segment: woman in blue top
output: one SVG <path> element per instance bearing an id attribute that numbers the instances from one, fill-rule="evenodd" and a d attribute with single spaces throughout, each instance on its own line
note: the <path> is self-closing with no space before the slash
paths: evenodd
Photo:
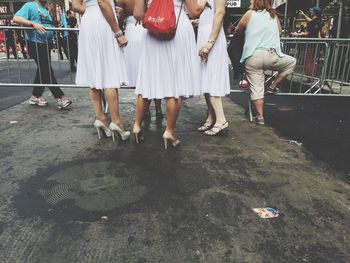
<path id="1" fill-rule="evenodd" d="M 242 18 L 235 31 L 236 35 L 245 32 L 245 41 L 241 61 L 244 65 L 247 78 L 250 88 L 251 99 L 257 112 L 255 120 L 257 124 L 264 124 L 263 105 L 264 107 L 264 84 L 265 78 L 264 71 L 269 70 L 278 71 L 279 73 L 269 88 L 267 92 L 272 93 L 278 93 L 277 87 L 280 82 L 293 72 L 296 63 L 296 59 L 290 56 L 283 54 L 281 50 L 280 38 L 281 28 L 277 13 L 270 5 L 268 0 L 251 0 L 251 4 L 250 8 Z"/>
<path id="2" fill-rule="evenodd" d="M 15 15 L 13 21 L 18 24 L 29 27 L 32 27 L 36 30 L 27 30 L 25 36 L 27 42 L 27 46 L 30 57 L 33 58 L 38 66 L 34 82 L 36 84 L 57 84 L 57 83 L 50 61 L 50 50 L 49 43 L 52 39 L 53 35 L 53 31 L 46 31 L 46 28 L 54 27 L 51 16 L 45 7 L 47 0 L 37 0 L 26 3 Z M 63 109 L 68 107 L 72 103 L 59 87 L 48 87 L 57 101 L 58 108 Z M 33 90 L 32 96 L 29 101 L 30 105 L 46 106 L 47 102 L 43 96 L 44 87 L 34 87 Z"/>

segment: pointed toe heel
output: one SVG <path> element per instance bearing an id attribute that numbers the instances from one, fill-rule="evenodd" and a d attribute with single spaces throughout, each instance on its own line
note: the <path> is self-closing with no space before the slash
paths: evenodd
<path id="1" fill-rule="evenodd" d="M 167 149 L 168 149 L 168 142 L 169 140 L 171 144 L 174 148 L 178 146 L 181 142 L 180 140 L 176 139 L 176 138 L 173 133 L 172 135 L 170 132 L 165 131 L 163 135 L 164 144 L 164 148 Z"/>
<path id="2" fill-rule="evenodd" d="M 103 130 L 106 136 L 106 137 L 110 137 L 112 136 L 112 132 L 111 131 L 103 122 L 99 120 L 95 120 L 94 125 L 95 129 L 96 128 L 98 135 L 99 139 L 103 138 L 102 137 L 101 129 L 102 130 Z"/>
<path id="3" fill-rule="evenodd" d="M 109 128 L 112 132 L 112 139 L 114 143 L 115 141 L 115 132 L 117 132 L 118 133 L 122 140 L 122 141 L 126 141 L 130 136 L 130 132 L 128 131 L 124 131 L 116 124 L 112 122 L 111 123 L 109 127 Z"/>

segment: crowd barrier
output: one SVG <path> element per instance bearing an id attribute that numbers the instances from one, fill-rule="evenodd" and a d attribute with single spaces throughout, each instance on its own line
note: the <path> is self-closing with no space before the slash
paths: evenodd
<path id="1" fill-rule="evenodd" d="M 24 37 L 24 30 L 33 30 L 35 34 L 39 34 L 32 28 L 9 26 L 0 26 L 0 33 L 2 32 L 3 37 L 0 41 L 0 87 L 22 86 L 27 87 L 39 86 L 82 87 L 74 84 L 75 76 L 75 63 L 77 52 L 77 41 L 78 29 L 64 28 L 50 28 L 46 29 L 53 32 L 53 41 L 45 43 L 46 57 L 49 61 L 45 64 L 53 66 L 49 70 L 54 72 L 55 80 L 50 73 L 49 80 L 45 79 L 40 73 L 33 85 L 33 80 L 37 73 L 37 66 L 35 61 L 28 54 L 28 44 Z M 333 95 L 350 96 L 350 68 L 349 64 L 350 48 L 350 39 L 318 39 L 296 38 L 282 38 L 281 42 L 284 53 L 292 56 L 297 59 L 297 64 L 294 73 L 287 78 L 280 88 L 281 92 L 280 95 Z M 239 86 L 237 81 L 231 77 L 231 92 L 244 92 Z M 276 73 L 267 71 L 267 83 L 272 80 Z M 232 76 L 235 69 L 229 64 Z M 34 53 L 38 54 L 38 47 L 36 44 Z M 36 58 L 40 61 L 40 56 Z M 125 86 L 125 88 L 133 88 L 131 87 Z"/>

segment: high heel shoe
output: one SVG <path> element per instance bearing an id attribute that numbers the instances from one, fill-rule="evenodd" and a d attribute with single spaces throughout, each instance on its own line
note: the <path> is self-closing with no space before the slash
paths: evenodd
<path id="1" fill-rule="evenodd" d="M 181 141 L 177 139 L 176 139 L 174 135 L 167 131 L 165 131 L 163 135 L 164 145 L 164 146 L 166 150 L 168 146 L 168 140 L 171 141 L 172 146 L 175 147 L 179 145 Z"/>
<path id="2" fill-rule="evenodd" d="M 101 139 L 101 129 L 103 130 L 106 136 L 106 137 L 110 137 L 112 136 L 112 132 L 111 132 L 110 128 L 107 127 L 104 123 L 99 120 L 96 119 L 94 123 L 94 127 L 96 128 L 98 135 L 99 139 Z"/>
<path id="3" fill-rule="evenodd" d="M 115 132 L 117 132 L 120 136 L 123 141 L 127 140 L 130 136 L 130 132 L 128 131 L 124 131 L 116 124 L 112 122 L 111 121 L 109 128 L 112 132 L 112 138 L 114 143 L 115 139 Z"/>
<path id="4" fill-rule="evenodd" d="M 136 143 L 139 144 L 142 140 L 143 142 L 143 137 L 141 128 L 139 126 L 135 126 L 134 124 L 133 131 L 133 135 L 134 133 Z"/>

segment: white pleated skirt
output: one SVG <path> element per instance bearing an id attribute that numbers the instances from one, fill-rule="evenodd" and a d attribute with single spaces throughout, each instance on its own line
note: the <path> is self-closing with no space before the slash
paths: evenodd
<path id="1" fill-rule="evenodd" d="M 188 97 L 200 95 L 200 67 L 195 40 L 194 30 L 184 10 L 182 10 L 176 34 L 172 40 L 160 40 L 154 37 L 148 32 L 146 33 L 140 61 L 140 66 L 138 74 L 135 93 L 139 94 L 148 99 L 161 99 L 171 97 Z M 177 16 L 179 12 L 179 7 L 175 7 L 175 12 Z"/>
<path id="2" fill-rule="evenodd" d="M 123 54 L 122 55 L 123 50 L 119 46 L 109 25 L 103 15 L 98 5 L 87 6 L 84 16 L 82 17 L 78 43 L 78 57 L 76 79 L 76 84 L 82 85 L 86 85 L 92 88 L 100 89 L 109 88 L 118 88 L 123 84 L 128 82 L 126 67 Z"/>
<path id="3" fill-rule="evenodd" d="M 135 87 L 139 69 L 140 61 L 141 56 L 145 38 L 147 31 L 142 25 L 138 24 L 136 26 L 136 21 L 133 16 L 129 16 L 126 21 L 125 35 L 128 41 L 128 45 L 125 48 L 125 58 L 126 66 L 128 77 L 129 82 L 127 84 L 131 86 Z"/>
<path id="4" fill-rule="evenodd" d="M 203 94 L 207 93 L 211 96 L 216 96 L 221 97 L 226 95 L 230 93 L 230 88 L 229 73 L 228 62 L 227 45 L 226 38 L 222 27 L 221 30 L 212 49 L 209 54 L 207 63 L 201 63 L 201 68 L 200 72 L 201 76 L 201 93 Z M 200 21 L 199 23 L 197 41 L 197 47 L 199 51 L 203 46 L 209 39 L 210 34 L 212 29 L 212 19 L 206 23 L 205 21 Z"/>

